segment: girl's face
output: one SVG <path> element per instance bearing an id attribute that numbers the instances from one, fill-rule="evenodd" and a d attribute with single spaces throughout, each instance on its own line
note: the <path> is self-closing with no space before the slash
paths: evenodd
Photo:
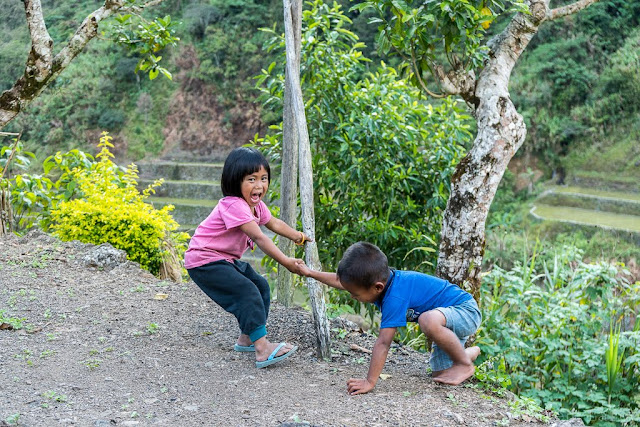
<path id="1" fill-rule="evenodd" d="M 244 177 L 241 186 L 241 193 L 244 200 L 248 203 L 251 208 L 257 206 L 267 192 L 269 184 L 269 180 L 268 173 L 262 165 L 258 171 Z"/>

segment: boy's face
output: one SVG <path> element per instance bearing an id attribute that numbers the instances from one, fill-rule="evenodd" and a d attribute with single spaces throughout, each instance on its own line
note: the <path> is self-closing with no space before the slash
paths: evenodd
<path id="1" fill-rule="evenodd" d="M 248 203 L 251 208 L 257 206 L 267 192 L 269 185 L 269 177 L 264 167 L 261 166 L 257 172 L 247 175 L 243 178 L 241 186 L 241 193 L 244 200 Z"/>
<path id="2" fill-rule="evenodd" d="M 372 287 L 367 288 L 357 285 L 341 282 L 344 288 L 350 293 L 352 297 L 358 301 L 366 303 L 373 303 L 378 300 L 380 295 L 384 289 L 384 284 L 380 282 L 376 282 Z"/>

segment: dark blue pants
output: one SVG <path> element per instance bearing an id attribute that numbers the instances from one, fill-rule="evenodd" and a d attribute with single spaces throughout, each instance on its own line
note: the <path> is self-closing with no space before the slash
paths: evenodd
<path id="1" fill-rule="evenodd" d="M 270 304 L 270 289 L 267 281 L 263 277 L 256 273 L 248 263 L 237 260 L 233 263 L 221 260 L 188 270 L 189 276 L 209 297 L 226 311 L 234 315 L 243 334 L 249 335 L 252 342 L 266 335 L 266 325 Z"/>

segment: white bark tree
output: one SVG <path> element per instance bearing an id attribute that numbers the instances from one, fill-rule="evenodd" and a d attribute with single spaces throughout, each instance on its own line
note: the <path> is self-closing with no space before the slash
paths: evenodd
<path id="1" fill-rule="evenodd" d="M 302 7 L 301 0 L 283 0 L 286 54 L 286 68 L 287 86 L 286 90 L 289 95 L 285 97 L 285 103 L 291 103 L 285 109 L 290 109 L 292 118 L 288 127 L 283 128 L 283 132 L 293 132 L 297 137 L 298 147 L 301 211 L 303 229 L 305 234 L 315 241 L 305 243 L 305 262 L 313 270 L 322 270 L 315 239 L 315 220 L 313 194 L 313 177 L 312 160 L 309 137 L 300 81 L 301 18 L 295 15 L 301 13 Z M 330 337 L 323 288 L 318 282 L 311 278 L 305 278 L 307 285 L 317 340 L 317 353 L 319 357 L 326 360 L 331 358 Z M 286 138 L 295 138 L 288 135 Z"/>
<path id="2" fill-rule="evenodd" d="M 473 67 L 473 51 L 479 52 L 482 42 L 483 28 L 487 28 L 494 16 L 490 1 L 482 2 L 482 7 L 469 14 L 469 9 L 455 9 L 458 5 L 452 1 L 433 2 L 436 13 L 442 9 L 442 14 L 425 17 L 427 13 L 421 1 L 413 8 L 410 1 L 370 0 L 365 3 L 379 10 L 383 17 L 386 10 L 391 9 L 396 17 L 380 26 L 388 36 L 397 36 L 396 40 L 388 39 L 388 44 L 396 49 L 412 67 L 418 84 L 430 95 L 435 95 L 427 86 L 424 74 L 430 72 L 438 82 L 442 95 L 460 95 L 470 106 L 477 121 L 477 135 L 471 148 L 464 159 L 460 162 L 452 179 L 450 195 L 443 219 L 436 275 L 464 287 L 478 297 L 480 285 L 480 275 L 485 243 L 485 224 L 489 210 L 499 184 L 510 160 L 523 143 L 526 135 L 526 124 L 511 101 L 508 85 L 514 65 L 543 23 L 579 12 L 598 0 L 582 0 L 556 9 L 550 8 L 550 0 L 525 0 L 518 6 L 523 10 L 514 14 L 505 29 L 485 43 L 487 51 L 483 61 Z M 442 43 L 445 47 L 449 64 L 439 63 L 435 55 L 419 43 L 430 37 L 432 41 Z M 456 54 L 456 29 L 452 21 L 467 34 L 457 42 L 461 53 Z M 440 39 L 430 34 L 434 29 L 441 30 Z M 402 19 L 403 25 L 394 27 L 395 19 Z M 407 7 L 403 9 L 398 6 L 404 3 Z M 435 16 L 436 24 L 430 26 Z M 441 6 L 448 4 L 448 10 Z M 411 25 L 417 22 L 417 29 Z"/>
<path id="3" fill-rule="evenodd" d="M 285 80 L 283 114 L 283 132 L 281 178 L 281 194 L 280 199 L 281 203 L 280 218 L 295 229 L 297 226 L 297 190 L 299 145 L 295 119 L 293 115 L 290 76 L 285 71 Z M 294 41 L 294 59 L 293 69 L 300 70 L 302 12 L 300 2 L 294 1 L 291 5 L 292 29 Z M 283 267 L 279 265 L 278 270 L 277 301 L 288 308 L 293 302 L 293 274 Z M 288 239 L 280 239 L 279 248 L 288 256 L 294 256 L 294 243 Z"/>
<path id="4" fill-rule="evenodd" d="M 47 29 L 40 0 L 23 0 L 31 41 L 31 47 L 23 75 L 16 81 L 13 87 L 0 94 L 0 130 L 13 119 L 34 99 L 40 94 L 42 90 L 58 76 L 84 48 L 90 41 L 98 35 L 99 24 L 115 14 L 122 13 L 134 13 L 138 14 L 145 8 L 159 3 L 164 0 L 150 0 L 137 4 L 121 0 L 105 0 L 104 4 L 87 16 L 71 38 L 58 54 L 54 55 L 53 50 L 54 43 Z"/>

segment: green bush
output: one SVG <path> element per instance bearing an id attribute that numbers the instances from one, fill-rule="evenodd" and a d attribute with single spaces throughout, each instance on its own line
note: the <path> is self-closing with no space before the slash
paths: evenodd
<path id="1" fill-rule="evenodd" d="M 382 248 L 393 266 L 425 270 L 435 265 L 435 256 L 432 250 L 438 239 L 442 213 L 446 207 L 450 178 L 456 164 L 463 154 L 463 144 L 469 140 L 468 118 L 454 100 L 447 99 L 436 107 L 420 101 L 420 93 L 397 74 L 396 70 L 382 64 L 375 73 L 366 73 L 364 65 L 368 60 L 362 56 L 356 36 L 348 30 L 349 21 L 337 5 L 330 7 L 316 0 L 303 15 L 302 75 L 304 98 L 307 102 L 307 119 L 312 146 L 316 208 L 316 234 L 323 264 L 327 269 L 334 269 L 346 247 L 359 240 L 369 240 Z M 279 68 L 275 63 L 261 79 L 268 103 L 273 108 L 281 108 L 283 75 L 274 75 Z M 269 158 L 279 158 L 281 131 L 280 127 L 261 142 L 267 147 Z M 284 47 L 282 39 L 279 35 L 269 47 L 281 52 Z M 430 248 L 425 251 L 411 251 L 415 248 Z"/>
<path id="2" fill-rule="evenodd" d="M 115 247 L 126 252 L 130 260 L 137 262 L 144 268 L 155 274 L 162 274 L 168 267 L 166 262 L 179 258 L 187 237 L 186 233 L 177 233 L 178 225 L 169 214 L 174 206 L 168 205 L 159 210 L 144 201 L 157 185 L 161 185 L 159 180 L 140 194 L 137 188 L 137 169 L 134 164 L 127 167 L 123 175 L 119 175 L 118 168 L 111 160 L 109 136 L 104 132 L 99 147 L 103 148 L 96 157 L 101 160 L 88 169 L 73 169 L 72 175 L 79 192 L 76 198 L 60 202 L 51 212 L 51 228 L 54 234 L 65 241 L 74 240 L 97 244 L 108 242 Z"/>
<path id="3" fill-rule="evenodd" d="M 500 360 L 511 379 L 511 390 L 517 394 L 533 398 L 544 407 L 556 411 L 562 418 L 581 417 L 587 424 L 608 425 L 634 424 L 640 422 L 640 394 L 637 388 L 640 378 L 640 323 L 635 318 L 640 302 L 640 282 L 630 284 L 620 277 L 618 267 L 607 263 L 589 264 L 583 262 L 580 251 L 570 247 L 566 247 L 548 262 L 538 260 L 536 251 L 527 263 L 519 264 L 509 271 L 496 267 L 484 278 L 481 297 L 484 318 L 476 342 L 483 352 L 478 362 L 492 358 Z M 609 332 L 616 329 L 615 325 L 623 325 L 616 349 L 621 367 L 612 381 L 611 356 L 607 357 L 606 353 L 614 354 L 615 339 L 609 340 Z"/>
<path id="4" fill-rule="evenodd" d="M 420 93 L 394 69 L 383 64 L 374 72 L 368 73 L 364 65 L 369 61 L 359 51 L 363 46 L 349 29 L 350 21 L 336 4 L 330 6 L 315 0 L 303 14 L 302 55 L 301 61 L 303 88 L 313 158 L 316 237 L 324 269 L 334 270 L 346 247 L 362 239 L 376 244 L 387 254 L 391 266 L 431 272 L 436 262 L 435 247 L 439 238 L 440 226 L 449 193 L 450 178 L 456 164 L 463 154 L 463 145 L 470 140 L 469 119 L 453 99 L 446 99 L 436 106 L 430 105 L 420 99 Z M 282 107 L 283 83 L 282 64 L 273 64 L 259 79 L 266 103 L 273 110 L 280 111 Z M 272 133 L 260 141 L 269 158 L 278 160 L 280 154 L 282 125 L 272 127 Z M 329 299 L 336 304 L 352 304 L 358 313 L 362 308 L 358 302 L 350 299 L 346 293 L 332 292 Z M 282 53 L 284 48 L 283 36 L 272 33 L 275 37 L 267 49 Z M 368 305 L 369 314 L 373 319 L 374 309 Z"/>

